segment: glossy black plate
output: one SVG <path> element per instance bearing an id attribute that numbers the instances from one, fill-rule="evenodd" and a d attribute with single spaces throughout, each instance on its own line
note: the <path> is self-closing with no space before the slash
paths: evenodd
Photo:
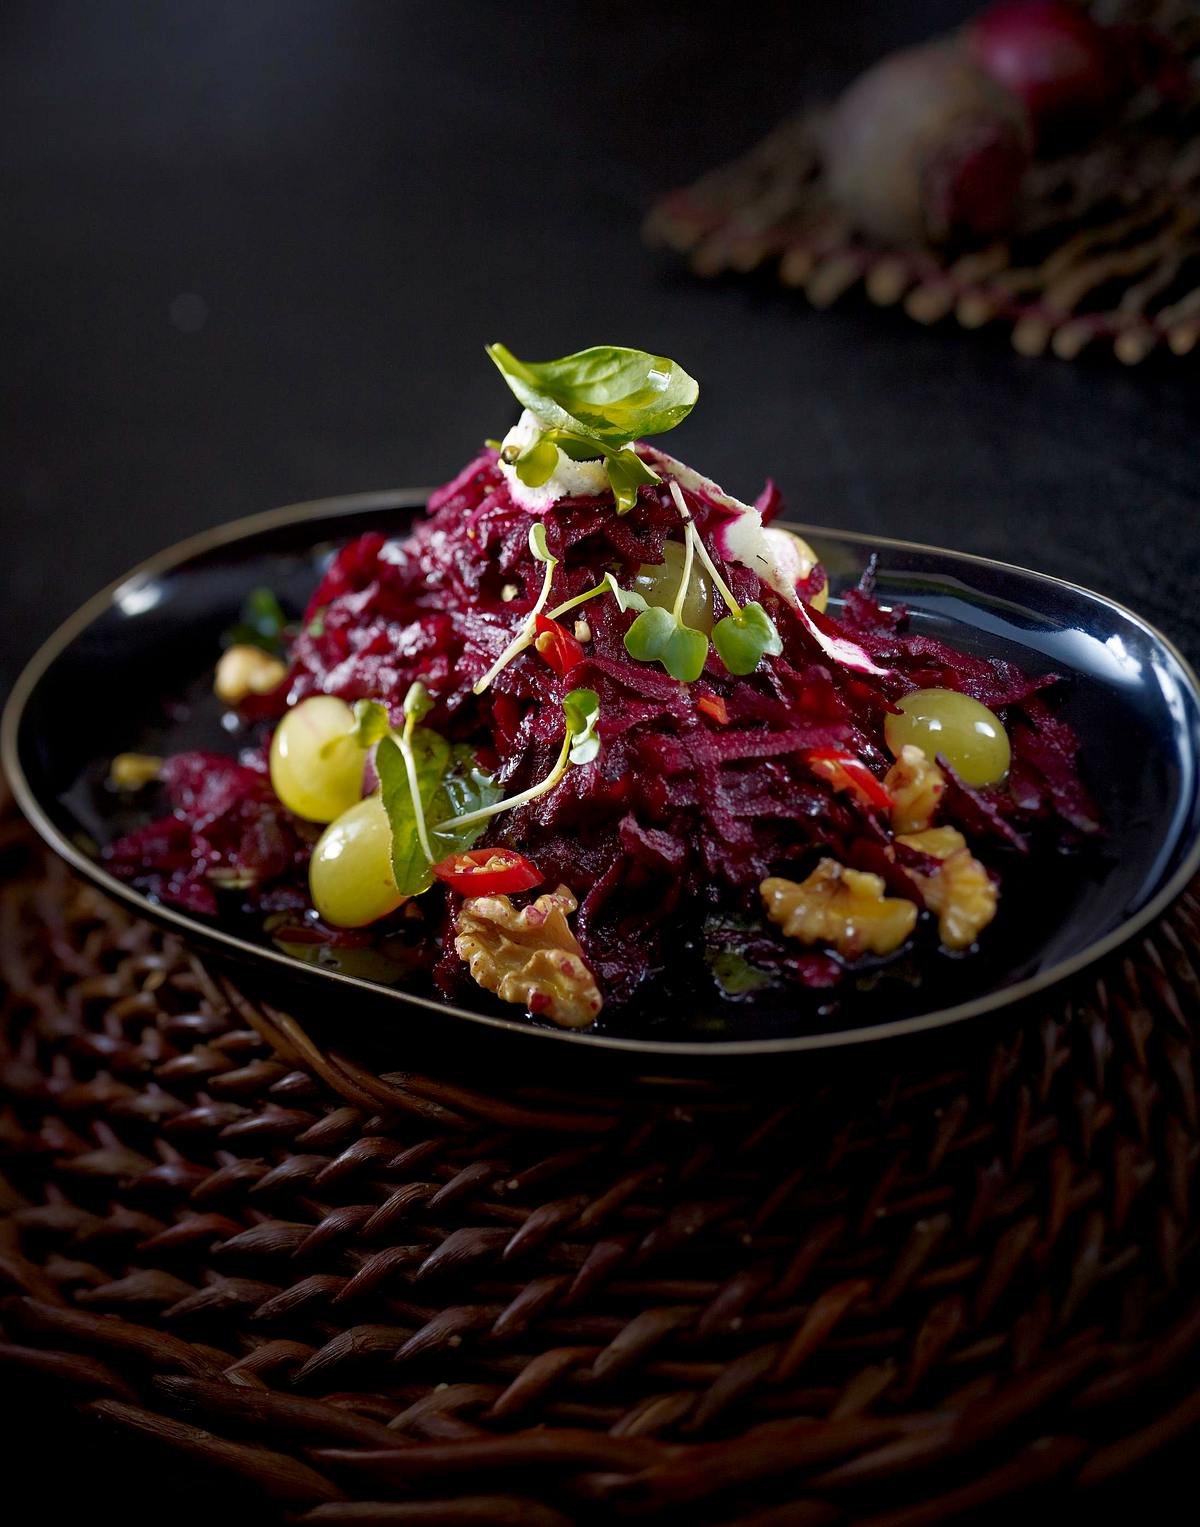
<path id="1" fill-rule="evenodd" d="M 530 1023 L 482 995 L 474 1009 L 299 962 L 232 925 L 214 925 L 152 902 L 107 874 L 97 860 L 98 848 L 135 824 L 130 805 L 103 787 L 109 759 L 124 750 L 165 753 L 193 746 L 237 752 L 208 686 L 220 633 L 231 625 L 248 590 L 267 585 L 291 611 L 302 611 L 333 548 L 370 528 L 402 533 L 424 494 L 401 491 L 329 500 L 273 511 L 193 539 L 160 554 L 90 602 L 35 656 L 13 692 L 3 723 L 3 760 L 22 807 L 50 845 L 112 896 L 239 965 L 243 976 L 283 1005 L 331 1016 L 343 1034 L 369 1019 L 378 1034 L 402 1033 L 419 1047 L 455 1047 L 473 1030 L 473 1048 L 501 1046 L 515 1063 L 555 1069 L 574 1059 L 622 1059 L 644 1069 L 665 1071 L 854 1045 L 932 1030 L 1018 1003 L 1091 962 L 1143 927 L 1176 895 L 1200 864 L 1200 698 L 1193 673 L 1166 639 L 1120 605 L 1061 581 L 967 555 L 811 527 L 799 527 L 828 568 L 834 593 L 856 582 L 873 551 L 879 555 L 877 591 L 885 603 L 906 602 L 915 626 L 973 653 L 1007 657 L 1032 672 L 1056 671 L 1072 678 L 1064 712 L 1082 735 L 1087 773 L 1111 833 L 1103 846 L 1081 858 L 1052 855 L 1006 886 L 999 916 L 978 954 L 943 965 L 919 985 L 888 976 L 824 1011 L 796 1004 L 759 1013 L 724 1005 L 721 1014 L 669 1001 L 602 1018 L 599 1032 L 566 1032 Z"/>

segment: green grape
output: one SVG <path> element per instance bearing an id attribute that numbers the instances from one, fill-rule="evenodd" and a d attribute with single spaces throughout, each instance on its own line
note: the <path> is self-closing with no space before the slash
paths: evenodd
<path id="1" fill-rule="evenodd" d="M 897 757 L 905 744 L 920 747 L 930 759 L 941 753 L 964 782 L 976 788 L 1000 782 L 1007 775 L 1011 754 L 1010 741 L 999 718 L 979 701 L 955 691 L 941 688 L 916 691 L 899 700 L 901 714 L 888 714 L 885 723 L 885 737 L 889 748 Z"/>
<path id="2" fill-rule="evenodd" d="M 664 545 L 662 564 L 643 564 L 633 578 L 632 587 L 652 606 L 672 611 L 684 567 L 685 547 L 681 542 L 667 541 Z M 699 560 L 694 558 L 689 586 L 681 611 L 684 624 L 707 635 L 711 633 L 713 626 L 711 583 Z"/>
<path id="3" fill-rule="evenodd" d="M 286 808 L 304 819 L 320 823 L 331 822 L 362 798 L 364 753 L 353 734 L 355 722 L 352 708 L 341 699 L 319 694 L 301 702 L 286 713 L 275 730 L 270 753 L 270 778 L 275 793 Z"/>
<path id="4" fill-rule="evenodd" d="M 314 907 L 325 921 L 337 927 L 363 927 L 391 913 L 408 899 L 397 891 L 391 862 L 391 830 L 381 796 L 376 794 L 357 802 L 328 826 L 315 847 L 310 864 L 309 883 Z"/>

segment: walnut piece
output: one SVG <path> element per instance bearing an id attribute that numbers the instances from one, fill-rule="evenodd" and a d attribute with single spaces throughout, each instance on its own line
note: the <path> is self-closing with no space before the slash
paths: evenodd
<path id="1" fill-rule="evenodd" d="M 538 1016 L 544 1016 L 563 1027 L 582 1028 L 590 1025 L 602 1008 L 602 997 L 566 917 L 577 909 L 577 900 L 564 885 L 544 895 L 517 911 L 507 895 L 480 896 L 464 900 L 459 915 L 455 948 L 477 983 L 507 1002 L 517 1003 Z"/>
<path id="2" fill-rule="evenodd" d="M 937 870 L 929 876 L 909 871 L 918 883 L 928 908 L 937 915 L 942 943 L 949 949 L 960 950 L 969 948 L 996 915 L 999 892 L 983 865 L 971 855 L 964 836 L 952 827 L 941 827 L 899 836 L 897 841 L 941 861 Z"/>
<path id="3" fill-rule="evenodd" d="M 802 883 L 771 876 L 759 885 L 768 917 L 789 936 L 808 944 L 828 944 L 849 960 L 868 952 L 883 956 L 899 947 L 912 934 L 919 908 L 908 900 L 885 896 L 885 881 L 875 874 L 852 870 L 826 857 Z"/>
<path id="4" fill-rule="evenodd" d="M 892 796 L 891 818 L 893 829 L 898 833 L 913 833 L 929 829 L 946 787 L 946 778 L 936 763 L 928 758 L 921 748 L 911 744 L 906 744 L 884 778 L 883 784 Z"/>
<path id="5" fill-rule="evenodd" d="M 249 696 L 269 693 L 282 683 L 287 673 L 286 664 L 257 647 L 247 644 L 238 644 L 230 647 L 223 653 L 216 666 L 213 688 L 216 696 L 227 705 L 237 705 Z"/>

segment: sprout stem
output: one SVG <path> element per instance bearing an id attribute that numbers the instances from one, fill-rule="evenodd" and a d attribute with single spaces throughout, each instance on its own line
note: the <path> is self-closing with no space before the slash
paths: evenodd
<path id="1" fill-rule="evenodd" d="M 728 586 L 716 567 L 701 538 L 676 480 L 670 479 L 669 490 L 687 526 L 687 537 L 689 545 L 694 544 L 695 550 L 730 612 L 733 616 L 740 616 L 742 611 Z"/>
<path id="2" fill-rule="evenodd" d="M 520 630 L 488 671 L 473 687 L 473 693 L 478 696 L 483 694 L 502 670 L 531 643 L 538 615 L 542 613 L 550 594 L 556 562 L 552 560 L 546 564 L 543 586 L 535 605 L 526 618 Z"/>
<path id="3" fill-rule="evenodd" d="M 434 856 L 429 839 L 412 745 L 412 735 L 415 723 L 415 715 L 410 712 L 406 715 L 403 731 L 398 739 L 399 748 L 404 761 L 413 808 L 418 840 L 421 850 L 430 863 L 434 863 Z"/>
<path id="4" fill-rule="evenodd" d="M 681 621 L 682 611 L 691 578 L 693 562 L 693 545 L 692 536 L 685 532 L 685 561 L 678 589 L 674 600 L 672 612 L 674 620 L 678 625 Z"/>

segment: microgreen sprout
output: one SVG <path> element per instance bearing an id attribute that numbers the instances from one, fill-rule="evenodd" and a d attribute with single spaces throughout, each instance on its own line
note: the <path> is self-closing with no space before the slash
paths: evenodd
<path id="1" fill-rule="evenodd" d="M 434 862 L 434 854 L 429 839 L 424 810 L 423 795 L 413 748 L 413 734 L 415 726 L 430 711 L 431 703 L 424 685 L 418 681 L 411 686 L 406 695 L 403 708 L 404 723 L 398 744 L 404 763 L 411 798 L 417 837 L 422 852 L 429 863 Z"/>
<path id="2" fill-rule="evenodd" d="M 529 612 L 521 628 L 484 676 L 473 687 L 474 695 L 483 695 L 499 673 L 532 642 L 536 629 L 536 619 L 548 602 L 557 560 L 548 550 L 545 525 L 540 519 L 532 525 L 529 534 L 529 549 L 534 558 L 544 564 L 546 569 L 542 588 L 533 609 Z"/>
<path id="3" fill-rule="evenodd" d="M 582 688 L 568 692 L 563 701 L 565 727 L 563 743 L 558 757 L 552 769 L 544 779 L 517 795 L 491 802 L 476 810 L 438 823 L 434 832 L 456 832 L 533 801 L 556 787 L 572 764 L 581 765 L 593 761 L 598 754 L 600 743 L 595 731 L 599 713 L 599 698 L 595 691 Z"/>
<path id="4" fill-rule="evenodd" d="M 743 676 L 752 672 L 764 655 L 780 655 L 783 649 L 778 630 L 762 606 L 756 601 L 740 606 L 709 554 L 697 529 L 677 481 L 671 479 L 669 491 L 686 524 L 686 533 L 689 546 L 694 548 L 730 613 L 715 625 L 712 635 L 713 643 L 726 669 L 734 675 Z"/>

